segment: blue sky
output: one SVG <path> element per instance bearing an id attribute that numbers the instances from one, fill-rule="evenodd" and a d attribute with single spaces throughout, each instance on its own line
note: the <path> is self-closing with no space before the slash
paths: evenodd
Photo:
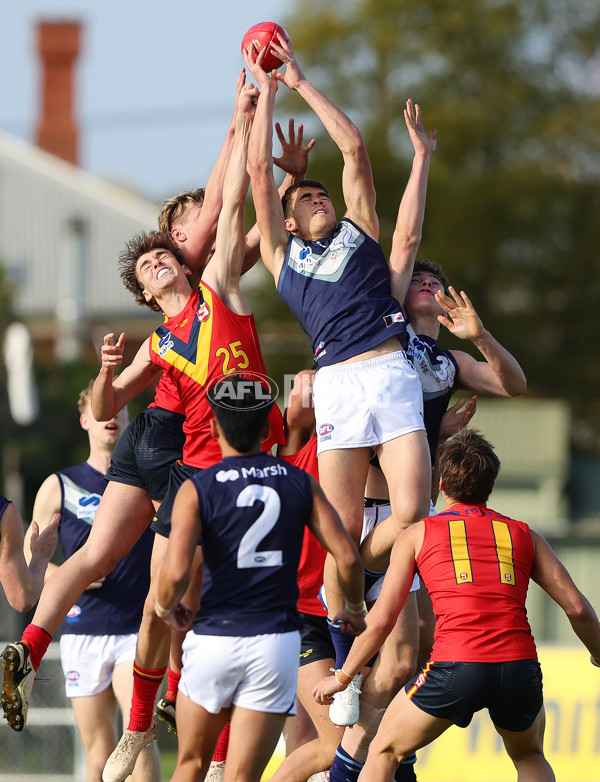
<path id="1" fill-rule="evenodd" d="M 283 21 L 293 8 L 295 0 L 262 0 L 253 4 L 243 0 L 121 0 L 19 0 L 3 10 L 3 44 L 0 50 L 2 97 L 0 104 L 0 129 L 33 142 L 39 99 L 39 64 L 35 48 L 35 25 L 39 19 L 63 20 L 80 19 L 84 25 L 83 49 L 77 64 L 77 111 L 81 132 L 81 165 L 93 173 L 125 184 L 157 202 L 181 189 L 205 184 L 231 116 L 236 78 L 243 64 L 240 51 L 241 39 L 247 28 L 260 21 Z"/>

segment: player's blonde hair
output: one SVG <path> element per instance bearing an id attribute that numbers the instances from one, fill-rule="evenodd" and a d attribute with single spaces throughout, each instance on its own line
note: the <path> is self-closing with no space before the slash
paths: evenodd
<path id="1" fill-rule="evenodd" d="M 92 391 L 94 380 L 90 380 L 86 388 L 81 391 L 78 398 L 77 404 L 80 415 L 86 414 L 88 406 L 91 410 L 91 401 Z"/>
<path id="2" fill-rule="evenodd" d="M 181 217 L 188 206 L 198 204 L 203 204 L 205 196 L 205 188 L 196 188 L 198 189 L 183 192 L 169 199 L 163 201 L 158 217 L 158 228 L 161 233 L 169 234 L 173 226 Z"/>

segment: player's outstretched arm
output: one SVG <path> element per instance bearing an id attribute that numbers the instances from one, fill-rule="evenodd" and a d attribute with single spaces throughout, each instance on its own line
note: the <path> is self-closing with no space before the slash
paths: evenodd
<path id="1" fill-rule="evenodd" d="M 471 341 L 484 357 L 485 361 L 478 361 L 463 351 L 452 351 L 459 367 L 458 380 L 459 387 L 478 393 L 510 397 L 521 395 L 526 391 L 526 378 L 516 359 L 484 327 L 470 300 L 463 290 L 459 295 L 451 285 L 448 294 L 438 291 L 435 295 L 437 301 L 444 310 L 445 314 L 438 316 L 438 321 L 458 338 Z"/>
<path id="2" fill-rule="evenodd" d="M 188 586 L 193 559 L 201 534 L 201 524 L 197 491 L 191 480 L 187 480 L 181 485 L 174 502 L 171 521 L 171 528 L 166 555 L 159 573 L 155 610 L 158 616 L 179 629 L 179 624 L 186 613 L 186 608 L 179 604 Z"/>
<path id="3" fill-rule="evenodd" d="M 587 599 L 576 586 L 567 570 L 554 553 L 546 540 L 531 529 L 531 534 L 535 549 L 535 559 L 531 577 L 563 610 L 567 616 L 575 633 L 587 648 L 595 665 L 600 665 L 600 623 L 593 608 Z"/>
<path id="4" fill-rule="evenodd" d="M 335 676 L 325 677 L 313 691 L 313 695 L 320 704 L 329 703 L 335 693 L 345 689 L 355 676 L 381 647 L 394 626 L 408 595 L 415 574 L 415 557 L 416 547 L 421 545 L 423 536 L 423 525 L 420 521 L 402 532 L 393 547 L 388 570 L 384 579 L 382 590 L 373 607 L 367 615 L 365 632 L 355 638 L 349 653 L 341 669 Z"/>
<path id="5" fill-rule="evenodd" d="M 0 580 L 8 601 L 15 610 L 22 612 L 30 610 L 36 604 L 42 589 L 47 565 L 56 548 L 60 517 L 56 515 L 46 529 L 40 534 L 37 522 L 32 521 L 28 532 L 29 554 L 29 566 L 24 555 L 24 531 L 21 516 L 15 504 L 11 503 L 6 508 L 0 520 Z"/>
<path id="6" fill-rule="evenodd" d="M 284 73 L 274 71 L 273 76 L 291 89 L 297 91 L 319 118 L 330 136 L 342 153 L 344 164 L 342 183 L 347 216 L 355 222 L 373 238 L 377 240 L 379 236 L 379 226 L 375 209 L 376 203 L 376 196 L 370 162 L 364 141 L 358 129 L 349 117 L 320 92 L 305 76 L 296 61 L 290 41 L 279 35 L 279 44 L 272 42 L 270 46 L 286 66 Z"/>
<path id="7" fill-rule="evenodd" d="M 109 333 L 104 336 L 101 352 L 101 367 L 92 387 L 91 407 L 94 418 L 98 421 L 108 421 L 113 417 L 145 388 L 161 369 L 150 361 L 149 346 L 149 338 L 144 342 L 138 351 L 131 364 L 122 371 L 116 379 L 114 375 L 115 369 L 122 365 L 126 337 L 125 333 L 121 333 L 118 340 L 114 342 L 115 333 Z"/>
<path id="8" fill-rule="evenodd" d="M 249 145 L 248 163 L 258 227 L 261 238 L 260 244 L 263 263 L 273 276 L 276 284 L 283 264 L 288 240 L 281 201 L 273 174 L 273 156 L 272 152 L 273 140 L 273 112 L 277 87 L 277 81 L 263 71 L 261 65 L 266 49 L 263 49 L 254 62 L 250 49 L 242 53 L 247 67 L 254 77 L 260 89 Z"/>
<path id="9" fill-rule="evenodd" d="M 57 474 L 53 473 L 46 478 L 37 491 L 34 502 L 32 517 L 36 519 L 39 532 L 43 533 L 53 522 L 56 515 L 60 515 L 62 508 L 62 494 L 60 480 Z M 31 524 L 25 533 L 24 548 L 25 558 L 29 565 L 32 557 L 31 541 L 34 528 Z M 44 583 L 59 566 L 49 561 L 44 574 Z"/>
<path id="10" fill-rule="evenodd" d="M 222 208 L 224 179 L 233 145 L 239 95 L 245 83 L 245 72 L 243 68 L 237 79 L 233 116 L 227 131 L 224 142 L 206 184 L 205 192 L 201 210 L 195 223 L 190 224 L 186 232 L 186 241 L 180 246 L 186 266 L 191 270 L 193 274 L 202 269 L 206 262 L 215 240 L 219 216 Z M 173 227 L 170 233 L 175 234 L 178 229 Z"/>
<path id="11" fill-rule="evenodd" d="M 244 204 L 249 184 L 249 177 L 247 171 L 248 147 L 259 91 L 254 84 L 245 84 L 239 94 L 234 141 L 223 185 L 223 203 L 218 223 L 214 255 L 202 278 L 216 290 L 218 294 L 240 314 L 249 314 L 249 309 L 244 303 L 239 290 L 239 284 L 245 252 L 246 243 L 244 229 Z"/>
<path id="12" fill-rule="evenodd" d="M 448 408 L 442 417 L 438 434 L 438 439 L 432 472 L 432 486 L 431 499 L 433 503 L 436 503 L 439 493 L 440 470 L 439 461 L 440 446 L 448 439 L 469 424 L 476 411 L 477 396 L 474 395 L 468 400 L 464 397 L 458 400 L 455 404 Z"/>
<path id="13" fill-rule="evenodd" d="M 311 140 L 307 145 L 303 145 L 303 125 L 299 124 L 296 134 L 294 119 L 290 118 L 288 127 L 289 139 L 285 137 L 279 123 L 275 123 L 276 132 L 282 147 L 282 154 L 278 157 L 273 157 L 273 163 L 287 173 L 278 189 L 279 198 L 282 198 L 288 188 L 297 182 L 305 178 L 308 167 L 308 156 L 315 143 L 315 139 Z M 260 257 L 260 245 L 261 235 L 256 223 L 246 235 L 246 251 L 242 271 L 242 275 L 254 266 Z"/>
<path id="14" fill-rule="evenodd" d="M 403 305 L 412 275 L 414 263 L 422 237 L 429 168 L 431 159 L 437 143 L 437 130 L 433 130 L 428 134 L 424 129 L 422 112 L 420 106 L 409 99 L 404 110 L 404 118 L 414 150 L 412 169 L 399 207 L 390 256 L 390 278 L 393 296 Z"/>
<path id="15" fill-rule="evenodd" d="M 364 596 L 364 572 L 361 558 L 356 545 L 343 525 L 339 516 L 326 497 L 316 480 L 310 476 L 313 498 L 313 509 L 308 526 L 321 544 L 335 560 L 338 584 L 344 596 L 346 608 L 337 616 L 336 621 L 340 622 L 342 631 L 355 635 L 364 630 L 363 606 Z"/>
<path id="16" fill-rule="evenodd" d="M 273 163 L 287 173 L 278 189 L 278 194 L 281 199 L 288 188 L 297 182 L 305 178 L 308 167 L 308 155 L 316 143 L 314 138 L 307 145 L 303 145 L 303 125 L 300 123 L 296 132 L 292 117 L 289 121 L 289 138 L 286 139 L 279 123 L 275 123 L 275 129 L 282 147 L 282 154 L 278 157 L 273 157 Z M 246 253 L 242 270 L 242 274 L 249 270 L 260 257 L 260 248 L 261 234 L 256 223 L 246 235 Z"/>

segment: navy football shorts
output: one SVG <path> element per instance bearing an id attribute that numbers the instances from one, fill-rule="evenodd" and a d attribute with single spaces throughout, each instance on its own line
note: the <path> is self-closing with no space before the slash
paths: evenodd
<path id="1" fill-rule="evenodd" d="M 517 732 L 527 730 L 534 722 L 543 704 L 542 679 L 541 667 L 536 659 L 492 663 L 468 662 L 429 662 L 420 674 L 405 685 L 406 694 L 421 710 L 435 717 L 448 719 L 460 727 L 468 726 L 475 712 L 487 707 L 493 723 L 501 729 Z"/>
<path id="2" fill-rule="evenodd" d="M 187 479 L 191 478 L 199 472 L 201 468 L 192 467 L 183 463 L 179 460 L 171 467 L 168 484 L 168 488 L 152 522 L 151 527 L 154 532 L 168 538 L 170 533 L 171 525 L 171 517 L 174 501 L 177 493 L 180 487 Z"/>
<path id="3" fill-rule="evenodd" d="M 301 635 L 300 667 L 313 662 L 324 659 L 331 659 L 335 660 L 335 651 L 329 630 L 326 617 L 317 616 L 306 613 L 298 612 L 302 622 Z"/>
<path id="4" fill-rule="evenodd" d="M 183 429 L 184 416 L 158 407 L 146 409 L 134 418 L 117 443 L 106 478 L 111 481 L 139 487 L 147 491 L 151 499 L 160 500 L 166 495 L 171 467 L 177 460 L 182 458 L 182 451 L 185 440 Z"/>

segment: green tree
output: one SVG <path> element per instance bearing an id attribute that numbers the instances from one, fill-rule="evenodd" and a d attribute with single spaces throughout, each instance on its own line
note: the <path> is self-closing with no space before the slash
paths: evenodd
<path id="1" fill-rule="evenodd" d="M 574 3 L 563 0 L 463 0 L 458 4 L 441 0 L 305 0 L 297 3 L 292 16 L 284 21 L 299 61 L 310 79 L 352 117 L 362 131 L 370 153 L 378 195 L 382 245 L 388 250 L 397 206 L 409 172 L 410 157 L 402 111 L 409 96 L 421 104 L 427 127 L 437 127 L 440 135 L 431 171 L 424 236 L 420 255 L 442 263 L 457 288 L 467 290 L 489 329 L 520 359 L 528 378 L 529 394 L 569 400 L 577 420 L 577 449 L 600 452 L 600 402 L 595 391 L 600 385 L 600 363 L 595 358 L 592 336 L 600 301 L 600 277 L 596 258 L 600 241 L 600 104 L 597 75 L 600 67 L 600 4 L 592 0 Z M 310 175 L 325 181 L 339 200 L 341 157 L 295 94 L 288 97 L 287 106 L 319 140 L 311 159 Z"/>

